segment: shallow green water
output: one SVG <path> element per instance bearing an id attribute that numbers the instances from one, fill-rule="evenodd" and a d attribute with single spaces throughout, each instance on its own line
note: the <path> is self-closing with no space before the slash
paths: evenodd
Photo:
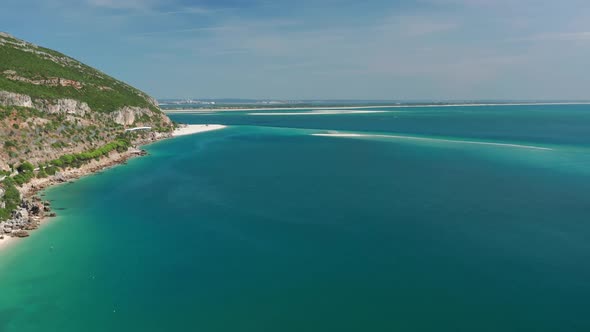
<path id="1" fill-rule="evenodd" d="M 417 110 L 413 113 L 387 113 L 340 115 L 253 116 L 243 113 L 173 116 L 178 122 L 235 124 L 228 129 L 166 141 L 148 146 L 149 156 L 79 181 L 51 189 L 48 195 L 61 215 L 20 244 L 0 254 L 0 331 L 489 331 L 590 331 L 590 270 L 589 179 L 590 108 L 584 106 L 512 107 Z M 335 131 L 382 135 L 350 138 L 310 135 Z M 518 145 L 483 145 L 470 142 Z M 429 140 L 406 139 L 405 135 Z"/>

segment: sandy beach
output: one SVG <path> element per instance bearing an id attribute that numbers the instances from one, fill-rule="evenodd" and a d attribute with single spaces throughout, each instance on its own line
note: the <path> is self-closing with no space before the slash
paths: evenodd
<path id="1" fill-rule="evenodd" d="M 211 131 L 226 128 L 226 126 L 217 124 L 195 124 L 193 125 L 185 125 L 178 128 L 173 132 L 172 136 L 174 137 L 194 134 Z"/>
<path id="2" fill-rule="evenodd" d="M 0 239 L 0 251 L 8 247 L 18 240 L 17 238 L 9 237 L 10 236 L 5 236 L 4 239 Z"/>

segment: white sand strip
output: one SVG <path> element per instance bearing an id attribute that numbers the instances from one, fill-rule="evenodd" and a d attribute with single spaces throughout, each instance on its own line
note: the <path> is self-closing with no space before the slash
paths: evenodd
<path id="1" fill-rule="evenodd" d="M 382 108 L 395 107 L 393 106 L 361 106 L 357 107 L 269 107 L 247 108 L 212 108 L 180 109 L 164 109 L 163 112 L 172 114 L 177 113 L 199 113 L 222 112 L 233 112 L 255 111 L 259 112 L 278 111 L 283 111 L 281 110 L 290 111 L 309 111 L 310 109 L 315 110 L 350 110 L 363 109 Z"/>
<path id="2" fill-rule="evenodd" d="M 318 109 L 331 110 L 356 109 L 401 108 L 414 108 L 437 107 L 470 107 L 493 106 L 529 106 L 572 105 L 590 105 L 590 102 L 532 102 L 528 103 L 522 102 L 520 103 L 517 102 L 513 103 L 467 103 L 463 104 L 459 103 L 451 104 L 422 104 L 418 105 L 406 104 L 398 104 L 374 106 L 364 106 L 312 107 L 283 107 L 233 108 L 206 108 L 184 109 L 168 109 L 162 110 L 166 113 L 189 113 L 226 111 L 263 111 L 267 110 L 271 111 L 284 110 L 299 110 Z"/>
<path id="3" fill-rule="evenodd" d="M 226 128 L 226 126 L 217 124 L 194 124 L 189 125 L 185 125 L 178 128 L 173 132 L 172 136 L 176 137 L 181 136 L 195 134 L 205 132 Z"/>
<path id="4" fill-rule="evenodd" d="M 409 136 L 389 135 L 366 134 L 344 133 L 316 133 L 311 136 L 343 137 L 362 138 L 382 138 L 405 139 L 411 140 L 430 141 L 450 143 L 484 145 L 504 147 L 515 148 L 527 149 L 544 150 L 552 150 L 554 149 L 543 147 L 533 146 L 516 144 L 475 141 L 454 140 L 446 139 L 429 138 Z"/>
<path id="5" fill-rule="evenodd" d="M 312 110 L 314 111 L 294 112 L 264 112 L 248 113 L 248 115 L 259 116 L 281 116 L 302 115 L 326 115 L 349 114 L 358 114 L 381 113 L 386 113 L 391 111 L 371 111 L 349 110 Z"/>
<path id="6" fill-rule="evenodd" d="M 15 238 L 13 238 L 6 235 L 4 235 L 4 239 L 0 239 L 0 252 L 16 242 L 18 240 Z"/>

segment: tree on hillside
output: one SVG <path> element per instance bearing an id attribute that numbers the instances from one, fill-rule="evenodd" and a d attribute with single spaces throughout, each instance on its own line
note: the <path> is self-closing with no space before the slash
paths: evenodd
<path id="1" fill-rule="evenodd" d="M 29 162 L 26 161 L 17 167 L 17 171 L 20 173 L 33 172 L 34 170 L 34 166 Z"/>

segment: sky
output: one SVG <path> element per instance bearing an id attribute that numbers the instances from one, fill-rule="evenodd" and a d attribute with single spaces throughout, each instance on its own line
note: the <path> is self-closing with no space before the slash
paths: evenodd
<path id="1" fill-rule="evenodd" d="M 363 0 L 18 0 L 2 0 L 0 4 L 0 30 L 34 43 L 60 51 L 133 85 L 158 98 L 337 99 L 388 100 L 590 100 L 590 1 L 584 0 Z"/>

